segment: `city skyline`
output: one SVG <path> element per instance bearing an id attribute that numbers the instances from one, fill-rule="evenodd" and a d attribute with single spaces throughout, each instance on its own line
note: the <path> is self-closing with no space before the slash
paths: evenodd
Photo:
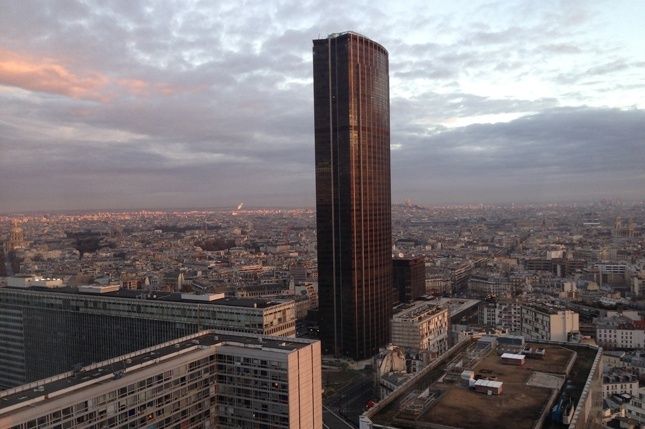
<path id="1" fill-rule="evenodd" d="M 644 34 L 640 24 L 645 8 L 635 2 L 604 3 L 600 2 L 497 3 L 441 2 L 405 7 L 383 4 L 346 3 L 332 15 L 329 9 L 300 3 L 250 4 L 243 9 L 197 4 L 65 4 L 25 2 L 3 10 L 0 58 L 0 212 L 72 209 L 128 209 L 174 207 L 224 207 L 244 201 L 250 206 L 314 206 L 311 63 L 308 40 L 337 31 L 354 30 L 383 42 L 392 54 L 392 192 L 395 203 L 408 199 L 423 204 L 590 200 L 614 197 L 642 201 L 645 178 L 643 174 L 645 122 L 642 100 L 644 55 L 638 45 Z"/>

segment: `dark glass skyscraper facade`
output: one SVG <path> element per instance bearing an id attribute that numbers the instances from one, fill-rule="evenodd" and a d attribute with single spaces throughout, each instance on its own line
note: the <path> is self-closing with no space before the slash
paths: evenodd
<path id="1" fill-rule="evenodd" d="M 348 32 L 330 35 L 327 39 L 313 40 L 313 55 L 317 215 L 320 329 L 324 353 L 363 359 L 371 356 L 389 341 L 392 293 L 390 147 L 388 54 L 381 45 L 359 34 Z"/>

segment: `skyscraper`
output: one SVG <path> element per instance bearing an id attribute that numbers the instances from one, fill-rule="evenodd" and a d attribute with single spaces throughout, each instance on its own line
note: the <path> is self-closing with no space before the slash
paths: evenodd
<path id="1" fill-rule="evenodd" d="M 344 32 L 313 41 L 315 141 L 320 327 L 324 353 L 363 359 L 374 355 L 389 339 L 392 284 L 390 160 L 388 52 L 380 45 L 361 35 L 351 32 Z"/>

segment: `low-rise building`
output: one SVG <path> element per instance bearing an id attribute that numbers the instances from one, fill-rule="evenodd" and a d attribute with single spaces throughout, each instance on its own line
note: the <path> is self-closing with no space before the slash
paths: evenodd
<path id="1" fill-rule="evenodd" d="M 427 272 L 426 270 L 425 287 L 426 293 L 430 294 L 443 295 L 450 295 L 452 291 L 452 283 L 450 277 L 447 273 L 443 273 Z"/>
<path id="2" fill-rule="evenodd" d="M 624 366 L 640 376 L 641 379 L 645 379 L 645 351 L 641 350 L 636 350 L 625 354 L 625 355 L 622 359 L 625 365 Z"/>
<path id="3" fill-rule="evenodd" d="M 511 300 L 503 300 L 492 298 L 482 302 L 479 308 L 479 324 L 485 327 L 505 330 L 510 333 L 517 334 L 521 333 L 521 303 Z"/>
<path id="4" fill-rule="evenodd" d="M 637 375 L 619 369 L 615 369 L 603 375 L 603 380 L 602 387 L 604 399 L 614 394 L 621 394 L 626 393 L 632 396 L 638 395 L 639 387 L 639 379 Z"/>
<path id="5" fill-rule="evenodd" d="M 631 418 L 636 420 L 642 424 L 645 424 L 645 388 L 639 388 L 637 394 L 632 396 L 630 400 L 625 402 L 624 406 L 627 416 Z"/>
<path id="6" fill-rule="evenodd" d="M 470 296 L 483 298 L 487 296 L 492 295 L 499 297 L 512 297 L 514 290 L 514 286 L 510 279 L 498 274 L 491 275 L 487 274 L 473 274 L 468 280 L 468 288 Z"/>
<path id="7" fill-rule="evenodd" d="M 607 348 L 624 349 L 640 349 L 645 348 L 645 321 L 635 321 L 623 316 L 613 316 L 615 317 L 600 318 L 596 320 L 596 342 L 603 347 Z"/>

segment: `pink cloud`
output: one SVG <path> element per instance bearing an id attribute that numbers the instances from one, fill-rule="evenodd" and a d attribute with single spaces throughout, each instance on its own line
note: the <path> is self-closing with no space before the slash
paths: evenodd
<path id="1" fill-rule="evenodd" d="M 117 84 L 133 95 L 147 95 L 155 93 L 165 95 L 171 95 L 179 91 L 179 88 L 165 83 L 159 83 L 149 82 L 138 79 L 118 79 Z"/>
<path id="2" fill-rule="evenodd" d="M 133 96 L 144 96 L 153 94 L 170 95 L 176 92 L 177 88 L 165 83 L 148 82 L 143 80 L 130 78 L 114 78 L 102 73 L 93 71 L 81 73 L 72 70 L 58 61 L 50 58 L 37 59 L 0 49 L 0 85 L 18 87 L 30 91 L 49 93 L 67 96 L 73 98 L 106 102 L 122 93 Z"/>

